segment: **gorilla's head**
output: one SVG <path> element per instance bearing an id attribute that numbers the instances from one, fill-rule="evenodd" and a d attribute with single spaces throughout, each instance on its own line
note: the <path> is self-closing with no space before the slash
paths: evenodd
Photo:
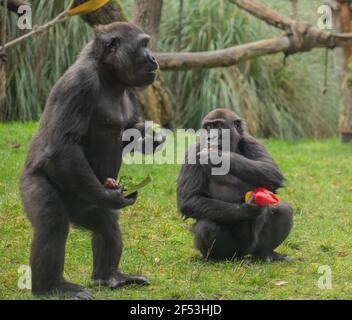
<path id="1" fill-rule="evenodd" d="M 96 36 L 93 44 L 99 62 L 103 67 L 105 72 L 110 73 L 117 82 L 128 87 L 137 87 L 149 85 L 155 80 L 157 72 L 158 66 L 157 62 L 154 57 L 150 54 L 148 47 L 150 37 L 133 24 L 125 22 L 118 22 L 107 25 L 95 26 L 95 32 Z"/>
<path id="2" fill-rule="evenodd" d="M 229 133 L 230 143 L 230 151 L 236 151 L 238 145 L 244 133 L 244 124 L 242 119 L 238 117 L 235 113 L 227 109 L 219 108 L 208 113 L 204 118 L 202 122 L 202 128 L 210 132 L 210 130 L 216 130 L 218 148 L 221 148 L 222 144 L 222 140 L 225 132 L 224 130 Z"/>

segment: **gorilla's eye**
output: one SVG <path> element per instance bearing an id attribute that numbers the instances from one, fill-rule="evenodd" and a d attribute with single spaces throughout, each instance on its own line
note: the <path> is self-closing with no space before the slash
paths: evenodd
<path id="1" fill-rule="evenodd" d="M 149 44 L 149 40 L 147 37 L 145 40 L 144 38 L 141 42 L 141 46 L 145 48 L 147 48 Z"/>
<path id="2" fill-rule="evenodd" d="M 108 41 L 106 43 L 106 47 L 111 48 L 109 49 L 117 48 L 120 44 L 120 39 L 117 37 L 113 37 L 115 38 L 112 38 Z"/>

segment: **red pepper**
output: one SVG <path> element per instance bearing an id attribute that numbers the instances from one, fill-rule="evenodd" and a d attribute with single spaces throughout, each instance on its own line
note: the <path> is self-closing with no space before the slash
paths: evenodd
<path id="1" fill-rule="evenodd" d="M 274 193 L 264 188 L 257 188 L 253 191 L 250 191 L 246 193 L 245 197 L 245 201 L 251 200 L 254 203 L 262 206 L 275 204 L 279 202 L 279 200 Z"/>

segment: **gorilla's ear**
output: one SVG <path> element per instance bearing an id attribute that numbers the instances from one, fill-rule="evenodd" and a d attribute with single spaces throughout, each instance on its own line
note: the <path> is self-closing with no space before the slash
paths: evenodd
<path id="1" fill-rule="evenodd" d="M 243 134 L 244 130 L 243 122 L 242 119 L 237 119 L 233 121 L 235 127 L 237 131 L 241 134 Z"/>
<path id="2" fill-rule="evenodd" d="M 110 49 L 118 48 L 120 45 L 121 40 L 119 37 L 115 36 L 113 36 L 111 32 L 109 30 L 106 25 L 98 25 L 94 26 L 94 31 L 96 36 L 101 42 L 104 46 Z"/>

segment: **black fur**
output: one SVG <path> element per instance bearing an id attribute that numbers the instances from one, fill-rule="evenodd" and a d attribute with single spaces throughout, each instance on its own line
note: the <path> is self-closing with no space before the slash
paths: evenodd
<path id="1" fill-rule="evenodd" d="M 131 23 L 115 23 L 111 25 L 96 27 L 96 38 L 83 49 L 78 59 L 57 82 L 49 95 L 39 130 L 31 144 L 21 179 L 20 188 L 25 210 L 33 226 L 34 232 L 30 260 L 32 272 L 32 293 L 37 294 L 59 294 L 87 299 L 92 296 L 80 286 L 68 283 L 63 278 L 65 246 L 70 222 L 92 231 L 93 265 L 93 272 L 92 276 L 96 283 L 113 287 L 131 283 L 148 283 L 145 278 L 138 276 L 128 276 L 117 271 L 122 251 L 122 241 L 117 219 L 119 213 L 115 210 L 133 204 L 137 197 L 136 193 L 126 198 L 122 196 L 122 189 L 105 189 L 102 184 L 109 177 L 117 177 L 121 165 L 123 145 L 122 134 L 124 129 L 135 127 L 142 129 L 140 116 L 132 92 L 133 86 L 144 86 L 152 83 L 155 78 L 156 62 L 146 47 L 149 37 Z"/>
<path id="2" fill-rule="evenodd" d="M 203 128 L 208 129 L 218 128 L 219 123 L 223 129 L 231 129 L 230 137 L 231 145 L 230 151 L 225 154 L 230 162 L 230 172 L 223 176 L 215 176 L 211 174 L 211 165 L 201 165 L 199 161 L 195 164 L 184 164 L 179 175 L 177 192 L 178 207 L 183 216 L 196 219 L 196 223 L 191 228 L 194 238 L 195 245 L 206 259 L 220 260 L 240 258 L 248 254 L 267 261 L 280 260 L 288 260 L 288 258 L 273 251 L 288 235 L 292 226 L 292 208 L 286 203 L 279 203 L 273 206 L 261 206 L 244 202 L 245 193 L 252 190 L 256 187 L 264 187 L 274 192 L 279 188 L 283 186 L 284 178 L 278 166 L 260 143 L 246 133 L 243 122 L 233 113 L 224 109 L 216 109 L 207 115 L 203 121 Z M 199 151 L 203 148 L 198 144 L 195 148 Z"/>

